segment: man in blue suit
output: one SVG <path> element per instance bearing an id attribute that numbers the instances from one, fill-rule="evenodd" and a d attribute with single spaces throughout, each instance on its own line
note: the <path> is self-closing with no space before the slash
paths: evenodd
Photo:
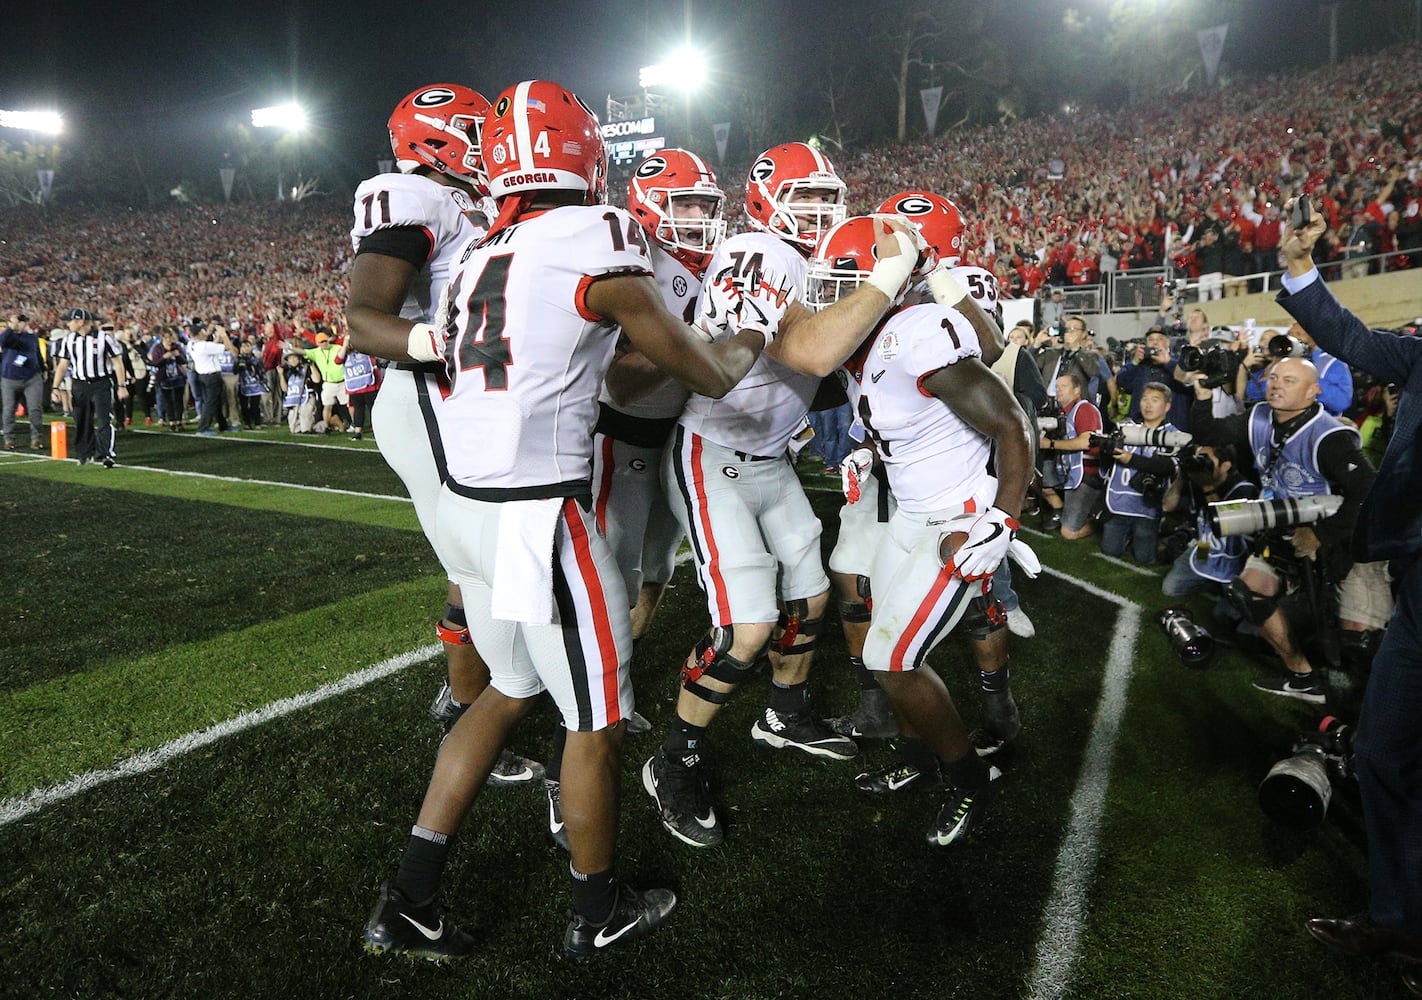
<path id="1" fill-rule="evenodd" d="M 1396 605 L 1367 683 L 1354 750 L 1368 841 L 1370 896 L 1368 912 L 1347 918 L 1308 920 L 1308 930 L 1323 943 L 1347 955 L 1386 956 L 1401 962 L 1403 982 L 1412 993 L 1422 997 L 1422 557 L 1422 440 L 1422 339 L 1373 331 L 1336 301 L 1310 260 L 1311 247 L 1327 228 L 1324 219 L 1311 210 L 1309 222 L 1289 234 L 1282 248 L 1289 268 L 1277 301 L 1305 328 L 1320 347 L 1354 367 L 1399 387 L 1401 394 L 1395 426 L 1372 489 L 1362 505 L 1353 537 L 1353 555 L 1357 560 L 1391 560 L 1396 587 Z"/>

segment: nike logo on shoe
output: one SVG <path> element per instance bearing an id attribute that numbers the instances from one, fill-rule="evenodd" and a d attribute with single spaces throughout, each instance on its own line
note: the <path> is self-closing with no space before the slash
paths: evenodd
<path id="1" fill-rule="evenodd" d="M 399 914 L 405 919 L 421 934 L 427 939 L 431 941 L 436 941 L 443 935 L 443 921 L 441 917 L 438 926 L 432 930 L 422 924 L 406 913 Z"/>
<path id="2" fill-rule="evenodd" d="M 605 947 L 615 942 L 634 928 L 638 922 L 634 920 L 609 933 L 608 926 L 600 929 L 594 939 L 594 946 L 600 948 Z"/>
<path id="3" fill-rule="evenodd" d="M 920 776 L 916 773 L 895 776 L 891 776 L 886 779 L 886 785 L 892 792 L 909 785 Z"/>
<path id="4" fill-rule="evenodd" d="M 697 823 L 705 829 L 713 829 L 716 825 L 716 818 L 713 810 L 708 810 L 706 817 L 698 816 L 694 817 Z"/>

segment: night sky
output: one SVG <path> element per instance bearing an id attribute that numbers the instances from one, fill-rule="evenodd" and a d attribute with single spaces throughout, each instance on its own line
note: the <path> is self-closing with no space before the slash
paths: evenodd
<path id="1" fill-rule="evenodd" d="M 682 42 L 684 0 L 577 0 L 421 5 L 361 0 L 340 4 L 264 0 L 106 3 L 49 0 L 9 4 L 5 22 L 5 52 L 0 58 L 0 108 L 62 110 L 67 120 L 64 143 L 80 143 L 93 128 L 121 129 L 171 157 L 214 164 L 223 124 L 247 120 L 251 108 L 300 98 L 312 115 L 311 152 L 358 174 L 369 173 L 385 148 L 383 123 L 394 104 L 414 87 L 433 82 L 463 82 L 492 97 L 505 86 L 527 77 L 550 77 L 572 88 L 601 114 L 608 93 L 633 94 L 638 67 L 661 60 Z M 882 4 L 810 0 L 770 2 L 692 0 L 695 36 L 721 74 L 744 74 L 750 37 L 777 37 L 778 66 L 763 74 L 773 87 L 796 88 L 833 32 L 861 37 L 880 28 Z M 1263 70 L 1319 61 L 1328 53 L 1324 23 L 1313 0 L 1251 0 L 1248 15 L 1231 28 L 1225 61 L 1250 58 Z M 1069 5 L 1104 21 L 1110 0 L 1013 0 L 1024 31 L 1053 30 Z M 1344 18 L 1352 48 L 1368 25 Z M 893 98 L 887 74 L 863 82 Z"/>

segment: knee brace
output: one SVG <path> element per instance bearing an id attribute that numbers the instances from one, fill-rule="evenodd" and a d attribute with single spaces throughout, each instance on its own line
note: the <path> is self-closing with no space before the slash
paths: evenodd
<path id="1" fill-rule="evenodd" d="M 1363 631 L 1339 630 L 1339 648 L 1341 663 L 1344 668 L 1355 675 L 1363 675 L 1370 667 L 1374 656 L 1381 642 L 1382 634 L 1381 630 L 1367 630 Z"/>
<path id="2" fill-rule="evenodd" d="M 1235 578 L 1225 585 L 1224 594 L 1227 601 L 1241 616 L 1249 624 L 1257 626 L 1261 625 L 1270 618 L 1278 606 L 1278 597 L 1261 595 L 1254 592 L 1239 578 Z"/>
<path id="3" fill-rule="evenodd" d="M 856 579 L 857 600 L 847 600 L 840 598 L 837 602 L 842 623 L 866 623 L 871 620 L 872 612 L 872 599 L 870 591 L 870 582 L 868 576 L 858 575 Z"/>
<path id="4" fill-rule="evenodd" d="M 815 647 L 822 623 L 822 618 L 808 618 L 808 599 L 798 599 L 785 602 L 777 626 L 777 637 L 772 640 L 771 645 L 780 655 L 798 655 L 812 651 Z M 807 641 L 796 644 L 796 640 L 802 637 Z"/>
<path id="5" fill-rule="evenodd" d="M 729 626 L 722 628 L 713 626 L 698 644 L 692 656 L 684 663 L 681 676 L 683 689 L 703 700 L 717 705 L 724 704 L 729 700 L 731 693 L 712 689 L 700 684 L 701 677 L 706 676 L 727 684 L 738 685 L 747 677 L 759 658 L 759 653 L 747 662 L 731 656 L 729 651 L 733 644 L 733 627 Z"/>
<path id="6" fill-rule="evenodd" d="M 1007 626 L 1006 612 L 997 596 L 990 594 L 974 597 L 959 622 L 959 629 L 970 638 L 976 640 L 982 640 Z"/>
<path id="7" fill-rule="evenodd" d="M 444 643 L 455 645 L 463 645 L 472 644 L 472 638 L 467 627 L 467 619 L 463 608 L 447 603 L 443 619 L 436 624 L 436 635 Z M 445 621 L 452 624 L 446 626 Z"/>

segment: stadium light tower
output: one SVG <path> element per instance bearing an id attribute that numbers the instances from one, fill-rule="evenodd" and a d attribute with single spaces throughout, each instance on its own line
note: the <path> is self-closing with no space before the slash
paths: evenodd
<path id="1" fill-rule="evenodd" d="M 705 62 L 699 50 L 687 44 L 664 62 L 641 68 L 639 72 L 639 84 L 644 94 L 644 103 L 650 106 L 655 102 L 647 99 L 653 96 L 653 91 L 670 90 L 680 90 L 685 103 L 687 136 L 686 141 L 688 145 L 692 143 L 692 107 L 693 95 L 705 84 L 707 73 Z"/>
<path id="2" fill-rule="evenodd" d="M 63 120 L 60 112 L 44 111 L 39 112 L 29 111 L 0 110 L 0 127 L 31 131 L 57 135 L 63 131 Z"/>
<path id="3" fill-rule="evenodd" d="M 306 114 L 303 108 L 294 102 L 282 105 L 253 109 L 251 113 L 252 126 L 259 128 L 272 127 L 281 128 L 287 131 L 296 132 L 302 130 L 307 124 Z"/>

